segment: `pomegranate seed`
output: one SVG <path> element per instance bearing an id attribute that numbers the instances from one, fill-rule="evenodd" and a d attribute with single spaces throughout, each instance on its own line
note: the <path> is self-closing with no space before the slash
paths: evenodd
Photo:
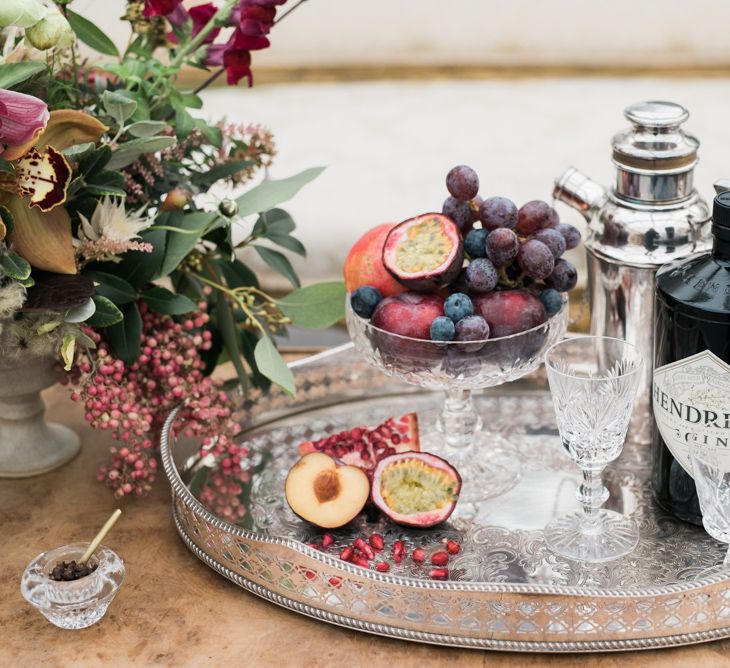
<path id="1" fill-rule="evenodd" d="M 459 553 L 461 548 L 459 544 L 451 539 L 446 542 L 446 548 L 447 552 L 451 555 L 455 555 Z"/>
<path id="2" fill-rule="evenodd" d="M 429 571 L 429 578 L 436 580 L 444 580 L 448 579 L 449 573 L 448 569 L 444 568 L 434 568 Z"/>
<path id="3" fill-rule="evenodd" d="M 418 547 L 413 552 L 412 556 L 412 560 L 417 563 L 421 563 L 425 561 L 425 553 L 422 548 Z"/>
<path id="4" fill-rule="evenodd" d="M 341 578 L 337 577 L 330 577 L 328 581 L 330 585 L 334 587 L 338 587 L 340 586 L 342 581 Z"/>
<path id="5" fill-rule="evenodd" d="M 368 560 L 364 557 L 358 555 L 358 556 L 353 557 L 352 562 L 354 564 L 365 568 L 369 568 L 370 565 Z"/>
<path id="6" fill-rule="evenodd" d="M 431 563 L 436 566 L 444 566 L 448 563 L 449 559 L 449 554 L 444 551 L 440 551 L 435 553 L 431 557 Z"/>
<path id="7" fill-rule="evenodd" d="M 322 537 L 322 549 L 326 549 L 331 546 L 334 542 L 334 538 L 331 534 L 325 533 Z"/>
<path id="8" fill-rule="evenodd" d="M 340 554 L 340 559 L 346 561 L 351 561 L 353 557 L 354 552 L 352 547 L 348 546 L 343 548 Z"/>
<path id="9" fill-rule="evenodd" d="M 394 560 L 396 564 L 400 564 L 401 561 L 403 561 L 403 557 L 402 557 L 398 554 L 397 554 L 393 556 L 393 562 Z"/>
<path id="10" fill-rule="evenodd" d="M 369 541 L 370 545 L 376 550 L 381 551 L 384 547 L 384 538 L 379 534 L 375 533 L 370 536 Z"/>
<path id="11" fill-rule="evenodd" d="M 405 546 L 404 541 L 398 540 L 394 542 L 393 548 L 393 552 L 394 556 L 398 556 L 402 557 L 405 551 Z"/>
<path id="12" fill-rule="evenodd" d="M 376 565 L 376 570 L 380 572 L 388 572 L 390 569 L 390 564 L 387 562 L 381 562 Z"/>
<path id="13" fill-rule="evenodd" d="M 354 547 L 360 551 L 367 559 L 371 559 L 375 556 L 370 546 L 361 538 L 357 538 L 354 542 Z"/>

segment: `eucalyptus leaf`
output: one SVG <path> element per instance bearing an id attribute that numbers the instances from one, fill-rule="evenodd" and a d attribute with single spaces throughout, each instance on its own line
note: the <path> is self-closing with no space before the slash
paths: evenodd
<path id="1" fill-rule="evenodd" d="M 95 144 L 92 142 L 88 142 L 69 146 L 62 150 L 65 157 L 73 159 L 78 159 L 83 157 L 94 148 Z"/>
<path id="2" fill-rule="evenodd" d="M 171 146 L 175 144 L 177 140 L 173 137 L 163 136 L 154 136 L 152 137 L 142 138 L 131 140 L 120 145 L 113 153 L 107 167 L 115 170 L 120 169 L 130 164 L 142 155 L 158 151 Z"/>
<path id="3" fill-rule="evenodd" d="M 168 124 L 162 121 L 138 121 L 128 126 L 126 130 L 128 134 L 138 138 L 145 138 L 158 135 L 168 127 Z"/>
<path id="4" fill-rule="evenodd" d="M 96 296 L 101 295 L 114 303 L 119 305 L 128 303 L 134 301 L 137 296 L 136 291 L 132 285 L 121 277 L 101 271 L 87 270 L 84 273 L 96 283 Z"/>
<path id="5" fill-rule="evenodd" d="M 306 256 L 306 250 L 302 243 L 293 236 L 270 233 L 267 233 L 266 238 L 273 243 L 302 256 Z"/>
<path id="6" fill-rule="evenodd" d="M 293 232 L 296 226 L 290 215 L 284 209 L 274 208 L 261 215 L 257 221 L 255 228 L 260 224 L 264 234 L 274 234 L 285 235 Z"/>
<path id="7" fill-rule="evenodd" d="M 96 308 L 95 312 L 87 322 L 90 326 L 102 328 L 111 326 L 121 322 L 124 316 L 122 312 L 112 301 L 100 294 L 96 294 L 93 298 Z"/>
<path id="8" fill-rule="evenodd" d="M 248 387 L 248 376 L 242 361 L 238 335 L 232 311 L 224 293 L 218 291 L 216 301 L 216 321 L 222 337 L 224 347 L 234 366 L 241 385 L 244 390 Z"/>
<path id="9" fill-rule="evenodd" d="M 24 281 L 30 276 L 31 270 L 31 266 L 23 257 L 12 251 L 8 251 L 0 256 L 0 265 L 8 277 L 20 281 Z"/>
<path id="10" fill-rule="evenodd" d="M 345 316 L 345 303 L 347 291 L 343 282 L 326 282 L 305 287 L 294 291 L 285 297 L 275 302 L 285 315 L 291 319 L 293 324 L 307 329 L 320 329 L 328 327 L 340 321 Z"/>
<path id="11" fill-rule="evenodd" d="M 191 178 L 192 183 L 199 186 L 209 186 L 222 179 L 233 175 L 253 164 L 251 160 L 232 160 L 216 166 L 209 170 L 193 174 Z"/>
<path id="12" fill-rule="evenodd" d="M 96 309 L 96 305 L 92 297 L 82 304 L 67 311 L 64 317 L 65 322 L 70 323 L 79 323 L 87 321 L 94 313 Z"/>
<path id="13" fill-rule="evenodd" d="M 275 271 L 289 280 L 295 288 L 300 287 L 300 281 L 288 258 L 278 251 L 267 248 L 263 246 L 253 245 L 256 251 L 264 262 Z"/>
<path id="14" fill-rule="evenodd" d="M 175 130 L 177 138 L 186 138 L 195 127 L 194 119 L 190 113 L 183 108 L 177 108 L 175 115 Z"/>
<path id="15" fill-rule="evenodd" d="M 172 231 L 168 231 L 164 258 L 161 267 L 160 276 L 165 276 L 172 272 L 189 252 L 197 245 L 199 238 L 207 227 L 218 215 L 214 212 L 197 212 L 189 213 L 175 212 L 158 216 L 157 221 L 163 226 L 180 228 L 181 232 L 195 232 L 193 233 L 183 233 Z"/>
<path id="16" fill-rule="evenodd" d="M 273 382 L 281 387 L 290 397 L 294 397 L 296 391 L 293 374 L 270 339 L 267 335 L 263 335 L 257 344 L 254 353 L 255 358 L 259 371 Z"/>
<path id="17" fill-rule="evenodd" d="M 96 24 L 67 8 L 65 14 L 71 27 L 81 42 L 102 54 L 110 56 L 119 57 L 119 53 L 113 41 L 98 28 Z"/>
<path id="18" fill-rule="evenodd" d="M 137 107 L 137 102 L 121 94 L 114 91 L 105 90 L 102 95 L 102 101 L 104 108 L 108 115 L 115 119 L 121 127 L 128 118 L 133 115 Z"/>
<path id="19" fill-rule="evenodd" d="M 22 61 L 24 62 L 6 63 L 0 67 L 0 89 L 8 89 L 24 81 L 46 69 L 46 63 L 38 61 Z"/>
<path id="20" fill-rule="evenodd" d="M 142 322 L 141 315 L 135 302 L 122 306 L 123 320 L 118 323 L 107 328 L 106 336 L 115 355 L 128 364 L 134 363 L 140 354 Z"/>
<path id="21" fill-rule="evenodd" d="M 255 187 L 236 199 L 239 209 L 239 215 L 243 217 L 255 213 L 259 213 L 271 209 L 277 205 L 290 199 L 304 186 L 322 173 L 324 167 L 309 168 L 296 175 L 280 180 L 267 180 Z"/>
<path id="22" fill-rule="evenodd" d="M 149 307 L 154 312 L 166 315 L 181 315 L 193 311 L 197 308 L 195 303 L 187 297 L 181 294 L 176 294 L 165 288 L 160 286 L 152 286 L 141 293 L 141 297 Z"/>

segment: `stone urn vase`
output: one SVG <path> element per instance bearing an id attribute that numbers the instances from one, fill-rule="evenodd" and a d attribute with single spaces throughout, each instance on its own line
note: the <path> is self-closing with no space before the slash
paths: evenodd
<path id="1" fill-rule="evenodd" d="M 47 472 L 66 464 L 80 451 L 79 437 L 70 429 L 62 425 L 46 422 L 44 418 L 45 408 L 40 392 L 59 381 L 59 372 L 54 369 L 54 360 L 47 357 L 22 357 L 10 364 L 0 357 L 0 478 L 12 478 L 29 477 Z"/>

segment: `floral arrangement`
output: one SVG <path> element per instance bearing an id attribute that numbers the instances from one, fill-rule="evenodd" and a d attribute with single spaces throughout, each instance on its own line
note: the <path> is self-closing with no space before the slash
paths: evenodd
<path id="1" fill-rule="evenodd" d="M 278 181 L 267 177 L 277 150 L 271 132 L 261 125 L 211 121 L 196 113 L 202 106 L 200 90 L 225 71 L 229 85 L 251 80 L 251 51 L 268 47 L 280 0 L 227 0 L 185 8 L 180 0 L 128 0 L 124 17 L 131 27 L 129 43 L 123 54 L 98 27 L 75 11 L 70 0 L 4 0 L 0 5 L 0 350 L 4 363 L 33 356 L 58 356 L 75 386 L 72 398 L 84 402 L 88 422 L 111 432 L 118 443 L 98 475 L 120 495 L 146 493 L 155 476 L 155 436 L 169 408 L 185 400 L 185 420 L 213 453 L 229 458 L 232 481 L 245 479 L 245 452 L 235 450 L 228 397 L 209 375 L 221 360 L 232 360 L 241 386 L 267 389 L 272 381 L 293 395 L 293 377 L 276 349 L 275 337 L 291 323 L 307 327 L 327 327 L 341 318 L 345 287 L 333 282 L 302 288 L 286 252 L 305 255 L 290 215 L 280 206 L 322 171 L 317 167 Z M 278 299 L 266 292 L 245 260 L 252 252 L 291 283 L 295 291 Z M 182 67 L 217 68 L 197 90 L 180 91 L 176 80 Z"/>

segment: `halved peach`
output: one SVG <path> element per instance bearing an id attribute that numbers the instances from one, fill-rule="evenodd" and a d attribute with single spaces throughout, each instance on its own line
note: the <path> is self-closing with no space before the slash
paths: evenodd
<path id="1" fill-rule="evenodd" d="M 285 493 L 287 501 L 293 512 L 303 519 L 321 528 L 336 528 L 345 525 L 357 516 L 362 510 L 369 497 L 370 485 L 367 475 L 359 468 L 347 465 L 339 466 L 333 458 L 321 452 L 312 452 L 302 457 L 289 471 L 285 485 Z"/>

